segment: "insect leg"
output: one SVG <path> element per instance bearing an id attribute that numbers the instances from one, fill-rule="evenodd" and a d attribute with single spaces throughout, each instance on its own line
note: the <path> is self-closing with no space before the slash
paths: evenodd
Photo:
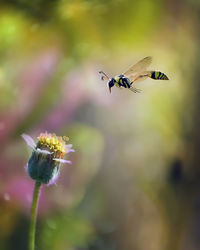
<path id="1" fill-rule="evenodd" d="M 104 80 L 105 77 L 108 81 L 109 79 L 109 78 L 105 72 L 101 71 L 99 71 L 99 74 L 103 74 L 102 75 L 101 79 Z"/>

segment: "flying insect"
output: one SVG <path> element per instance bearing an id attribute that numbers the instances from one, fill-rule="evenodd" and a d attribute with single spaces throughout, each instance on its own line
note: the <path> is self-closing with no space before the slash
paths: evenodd
<path id="1" fill-rule="evenodd" d="M 109 93 L 110 92 L 111 94 L 111 89 L 114 85 L 115 86 L 122 89 L 122 88 L 126 88 L 130 90 L 135 93 L 139 93 L 142 91 L 141 90 L 134 87 L 134 83 L 140 80 L 144 80 L 148 78 L 150 78 L 156 80 L 169 80 L 167 76 L 163 73 L 159 71 L 146 71 L 147 67 L 148 68 L 152 61 L 152 57 L 149 56 L 144 58 L 135 64 L 122 74 L 111 78 L 105 73 L 103 71 L 99 71 L 102 80 L 108 80 Z"/>

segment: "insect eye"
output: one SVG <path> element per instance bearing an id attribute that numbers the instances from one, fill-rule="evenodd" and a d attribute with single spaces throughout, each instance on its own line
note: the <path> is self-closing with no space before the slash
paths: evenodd
<path id="1" fill-rule="evenodd" d="M 109 87 L 113 87 L 114 86 L 116 81 L 114 80 L 116 79 L 112 79 L 109 83 Z"/>

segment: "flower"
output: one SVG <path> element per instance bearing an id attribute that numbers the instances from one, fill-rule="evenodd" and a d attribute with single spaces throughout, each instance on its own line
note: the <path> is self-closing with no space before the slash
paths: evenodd
<path id="1" fill-rule="evenodd" d="M 58 176 L 60 169 L 61 163 L 71 163 L 71 161 L 65 160 L 64 157 L 68 152 L 74 152 L 71 144 L 66 145 L 66 141 L 69 139 L 66 137 L 57 136 L 46 132 L 41 134 L 37 139 L 38 139 L 37 145 L 34 141 L 30 136 L 26 134 L 22 134 L 22 138 L 26 141 L 27 145 L 33 149 L 32 154 L 28 162 L 28 173 L 31 178 L 44 184 L 53 183 Z"/>

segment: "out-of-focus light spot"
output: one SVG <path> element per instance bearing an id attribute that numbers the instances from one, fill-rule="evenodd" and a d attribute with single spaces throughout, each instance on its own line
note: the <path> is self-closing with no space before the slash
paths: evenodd
<path id="1" fill-rule="evenodd" d="M 2 69 L 0 67 L 0 84 L 2 84 L 4 79 L 4 73 Z"/>
<path id="2" fill-rule="evenodd" d="M 6 201 L 10 201 L 10 195 L 8 193 L 4 193 L 4 195 L 3 196 Z"/>
<path id="3" fill-rule="evenodd" d="M 15 16 L 4 15 L 0 20 L 0 31 L 1 37 L 0 35 L 0 40 L 5 43 L 14 43 L 18 40 L 20 35 L 19 36 L 21 25 L 20 20 Z"/>
<path id="4" fill-rule="evenodd" d="M 32 196 L 28 194 L 26 196 L 26 200 L 29 202 L 27 203 L 31 203 L 32 199 Z"/>
<path id="5" fill-rule="evenodd" d="M 31 31 L 33 32 L 38 30 L 39 26 L 40 25 L 36 23 L 31 26 Z"/>
<path id="6" fill-rule="evenodd" d="M 56 223 L 52 220 L 48 220 L 47 223 L 48 227 L 51 229 L 55 230 L 56 228 Z"/>
<path id="7" fill-rule="evenodd" d="M 82 16 L 85 12 L 89 9 L 90 5 L 89 3 L 79 2 L 74 3 L 74 2 L 69 4 L 68 2 L 64 1 L 60 4 L 59 9 L 60 15 L 61 15 L 63 19 L 73 18 Z"/>
<path id="8" fill-rule="evenodd" d="M 5 124 L 2 122 L 0 122 L 0 130 L 3 130 L 5 128 Z"/>
<path id="9" fill-rule="evenodd" d="M 12 33 L 16 31 L 16 27 L 14 25 L 10 25 L 12 26 L 8 27 L 7 31 L 8 33 Z"/>

